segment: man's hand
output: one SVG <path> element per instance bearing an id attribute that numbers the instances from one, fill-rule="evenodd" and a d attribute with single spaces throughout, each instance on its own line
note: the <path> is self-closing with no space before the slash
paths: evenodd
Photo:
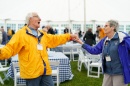
<path id="1" fill-rule="evenodd" d="M 78 35 L 74 34 L 69 35 L 71 36 L 71 40 L 74 40 L 75 41 L 79 39 Z"/>
<path id="2" fill-rule="evenodd" d="M 83 44 L 82 40 L 80 40 L 77 34 L 71 34 L 71 40 L 73 40 L 81 44 Z"/>

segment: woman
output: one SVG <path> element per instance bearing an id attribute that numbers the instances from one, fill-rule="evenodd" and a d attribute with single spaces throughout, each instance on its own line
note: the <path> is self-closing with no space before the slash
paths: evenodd
<path id="1" fill-rule="evenodd" d="M 130 83 L 130 36 L 127 34 L 123 32 L 117 32 L 117 30 L 119 26 L 117 21 L 113 20 L 109 20 L 108 23 L 107 21 L 104 27 L 104 31 L 106 35 L 106 37 L 101 40 L 98 44 L 93 47 L 92 47 L 87 44 L 83 44 L 84 43 L 80 40 L 77 41 L 80 43 L 81 43 L 83 48 L 89 52 L 89 53 L 94 54 L 98 54 L 102 53 L 102 64 L 104 76 L 103 82 L 102 86 L 128 86 L 128 83 Z"/>
<path id="2" fill-rule="evenodd" d="M 85 42 L 85 43 L 90 45 L 91 47 L 94 43 L 95 39 L 93 32 L 92 34 L 92 29 L 90 27 L 87 32 L 86 30 L 85 37 L 84 35 L 83 39 Z"/>

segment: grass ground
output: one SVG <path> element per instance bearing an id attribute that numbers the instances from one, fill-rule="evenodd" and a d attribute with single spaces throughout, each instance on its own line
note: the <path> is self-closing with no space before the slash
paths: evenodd
<path id="1" fill-rule="evenodd" d="M 72 60 L 71 64 L 72 72 L 74 75 L 73 79 L 69 81 L 67 81 L 60 83 L 60 86 L 102 86 L 102 83 L 103 75 L 101 74 L 100 78 L 93 78 L 87 77 L 87 72 L 85 68 L 83 66 L 81 71 L 80 73 L 77 69 L 77 62 L 75 61 L 73 62 Z M 14 85 L 13 81 L 14 82 L 10 77 L 10 79 L 5 81 L 4 83 L 6 83 L 4 85 L 0 84 L 0 86 L 14 86 Z M 0 73 L 0 75 L 4 76 L 3 75 L 3 74 Z"/>
<path id="2" fill-rule="evenodd" d="M 102 85 L 102 81 L 103 75 L 101 74 L 100 78 L 93 78 L 87 77 L 87 71 L 84 67 L 83 65 L 82 68 L 81 72 L 80 73 L 77 69 L 77 62 L 71 62 L 72 74 L 73 72 L 74 76 L 72 80 L 61 83 L 60 86 L 101 86 Z"/>

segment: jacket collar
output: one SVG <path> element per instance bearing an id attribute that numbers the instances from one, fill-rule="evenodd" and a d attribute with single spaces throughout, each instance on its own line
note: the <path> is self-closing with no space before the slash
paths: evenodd
<path id="1" fill-rule="evenodd" d="M 111 39 L 108 39 L 108 37 L 106 37 L 106 40 L 117 39 L 118 37 L 118 35 L 116 31 Z"/>
<path id="2" fill-rule="evenodd" d="M 121 32 L 116 32 L 118 33 L 120 44 L 127 35 L 125 33 Z"/>
<path id="3" fill-rule="evenodd" d="M 30 28 L 26 26 L 25 25 L 26 33 L 35 37 L 36 37 L 32 32 Z M 42 34 L 39 30 L 37 30 L 38 34 L 38 37 L 43 36 L 43 32 Z"/>
<path id="4" fill-rule="evenodd" d="M 127 35 L 126 33 L 119 31 L 118 33 L 117 31 L 118 34 L 120 44 Z M 104 44 L 106 42 L 107 38 L 107 36 L 104 41 Z"/>

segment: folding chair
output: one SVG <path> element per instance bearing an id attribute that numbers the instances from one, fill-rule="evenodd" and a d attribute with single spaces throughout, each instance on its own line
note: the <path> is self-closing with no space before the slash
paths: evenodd
<path id="1" fill-rule="evenodd" d="M 70 60 L 72 60 L 72 46 L 70 46 L 62 45 L 62 52 L 66 55 L 70 55 Z"/>
<path id="2" fill-rule="evenodd" d="M 57 78 L 57 83 L 56 81 L 57 85 L 58 86 L 59 86 L 60 82 L 59 81 L 59 66 L 60 62 L 58 61 L 50 61 L 50 65 L 56 67 L 56 69 L 52 69 L 52 76 L 56 76 Z"/>
<path id="3" fill-rule="evenodd" d="M 78 64 L 77 63 L 78 67 L 78 71 L 81 71 L 83 62 L 85 67 L 87 70 L 88 68 L 87 69 L 89 60 L 88 57 L 87 59 L 83 52 L 82 49 L 79 49 L 79 53 Z"/>
<path id="4" fill-rule="evenodd" d="M 79 55 L 79 50 L 81 49 L 81 45 L 75 45 L 77 46 L 72 46 L 72 52 L 71 50 L 72 54 L 71 52 L 72 56 L 72 60 L 74 61 L 78 61 L 78 59 L 76 60 L 74 56 L 75 54 Z"/>
<path id="5" fill-rule="evenodd" d="M 3 80 L 1 76 L 0 77 L 0 81 L 3 85 L 4 83 L 4 81 L 9 79 L 8 78 L 6 75 L 6 71 L 10 68 L 8 67 L 3 67 L 1 63 L 0 64 L 0 72 L 4 72 L 3 73 L 5 77 Z"/>
<path id="6" fill-rule="evenodd" d="M 13 66 L 14 74 L 14 86 L 17 86 L 18 84 L 17 85 L 18 78 L 20 78 L 19 65 L 19 63 L 17 62 L 13 62 Z M 19 84 L 19 85 L 23 85 L 24 84 Z"/>
<path id="7" fill-rule="evenodd" d="M 7 66 L 7 59 L 3 60 L 0 60 L 2 66 Z"/>
<path id="8" fill-rule="evenodd" d="M 87 72 L 88 77 L 92 77 L 99 78 L 100 76 L 100 69 L 102 69 L 102 63 L 100 61 L 101 56 L 99 55 L 93 55 L 89 54 L 91 55 L 87 55 L 87 57 L 90 61 L 88 63 L 88 74 Z M 98 71 L 93 71 L 92 69 L 93 67 L 97 67 L 98 69 Z M 97 73 L 97 75 L 93 74 L 93 75 L 89 73 Z"/>

